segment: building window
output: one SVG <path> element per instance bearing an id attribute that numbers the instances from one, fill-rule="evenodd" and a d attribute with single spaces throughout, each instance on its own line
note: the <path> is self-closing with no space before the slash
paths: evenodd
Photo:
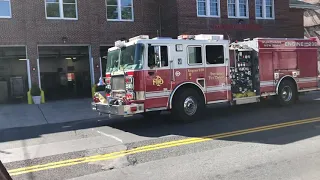
<path id="1" fill-rule="evenodd" d="M 11 7 L 10 0 L 0 0 L 0 18 L 11 18 Z"/>
<path id="2" fill-rule="evenodd" d="M 274 17 L 274 0 L 255 0 L 255 4 L 256 8 L 255 12 L 257 20 L 258 19 L 273 19 Z"/>
<path id="3" fill-rule="evenodd" d="M 247 18 L 249 17 L 248 4 L 248 0 L 228 0 L 228 17 L 235 18 Z"/>
<path id="4" fill-rule="evenodd" d="M 107 18 L 108 20 L 123 21 L 133 21 L 133 0 L 106 0 L 107 8 Z"/>
<path id="5" fill-rule="evenodd" d="M 256 0 L 255 9 L 255 13 L 257 18 L 258 17 L 262 18 L 263 16 L 263 0 Z"/>
<path id="6" fill-rule="evenodd" d="M 47 19 L 77 19 L 77 0 L 45 0 L 46 4 L 46 15 Z"/>
<path id="7" fill-rule="evenodd" d="M 220 15 L 220 0 L 197 0 L 197 12 L 198 16 L 216 17 L 219 17 Z"/>

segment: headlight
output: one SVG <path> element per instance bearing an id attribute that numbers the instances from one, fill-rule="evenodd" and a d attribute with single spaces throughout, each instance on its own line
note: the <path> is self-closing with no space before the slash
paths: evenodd
<path id="1" fill-rule="evenodd" d="M 135 99 L 135 95 L 134 92 L 130 92 L 130 91 L 126 93 L 126 96 L 128 100 L 132 100 Z"/>
<path id="2" fill-rule="evenodd" d="M 126 84 L 126 89 L 133 89 L 133 84 Z"/>
<path id="3" fill-rule="evenodd" d="M 134 89 L 134 78 L 130 76 L 129 76 L 125 77 L 126 90 L 127 89 L 131 90 Z"/>

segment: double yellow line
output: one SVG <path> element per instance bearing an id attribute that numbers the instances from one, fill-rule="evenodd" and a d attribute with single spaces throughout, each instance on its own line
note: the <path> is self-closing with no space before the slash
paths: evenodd
<path id="1" fill-rule="evenodd" d="M 14 169 L 8 171 L 11 176 L 14 176 L 28 173 L 35 172 L 52 169 L 69 166 L 85 163 L 114 159 L 128 155 L 144 152 L 151 151 L 168 148 L 172 147 L 179 146 L 207 141 L 214 139 L 218 139 L 252 133 L 270 130 L 299 125 L 317 122 L 320 122 L 320 117 L 314 118 L 284 123 L 265 126 L 254 128 L 236 131 L 207 136 L 195 138 L 189 138 L 181 140 L 173 141 L 157 144 L 140 147 L 134 149 L 121 151 L 107 154 L 80 158 L 67 160 L 45 164 L 26 167 Z"/>

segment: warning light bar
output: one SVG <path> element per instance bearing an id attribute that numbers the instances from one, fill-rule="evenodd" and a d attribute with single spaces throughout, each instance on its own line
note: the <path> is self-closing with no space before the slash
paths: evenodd
<path id="1" fill-rule="evenodd" d="M 310 37 L 309 39 L 313 41 L 317 41 L 317 38 L 315 37 Z"/>
<path id="2" fill-rule="evenodd" d="M 115 47 L 121 48 L 126 47 L 125 42 L 126 41 L 124 41 L 119 40 L 115 42 Z"/>
<path id="3" fill-rule="evenodd" d="M 219 34 L 200 34 L 196 35 L 182 35 L 178 36 L 178 39 L 191 40 L 214 40 L 212 41 L 224 40 L 224 36 Z"/>
<path id="4" fill-rule="evenodd" d="M 191 40 L 195 39 L 195 36 L 193 35 L 181 35 L 177 37 L 179 38 L 177 39 Z"/>
<path id="5" fill-rule="evenodd" d="M 200 35 L 196 35 L 195 38 L 197 40 L 224 40 L 224 36 L 219 34 L 198 34 Z"/>
<path id="6" fill-rule="evenodd" d="M 132 41 L 143 39 L 149 39 L 149 36 L 147 35 L 140 35 L 129 39 L 129 42 Z"/>

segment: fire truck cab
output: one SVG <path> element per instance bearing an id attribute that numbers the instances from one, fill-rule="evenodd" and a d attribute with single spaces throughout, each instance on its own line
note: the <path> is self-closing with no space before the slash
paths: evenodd
<path id="1" fill-rule="evenodd" d="M 160 111 L 168 110 L 172 112 L 173 117 L 178 120 L 191 121 L 198 117 L 207 104 L 228 102 L 232 105 L 245 104 L 259 102 L 262 97 L 275 96 L 281 105 L 289 105 L 294 103 L 297 99 L 299 92 L 304 92 L 318 90 L 317 46 L 316 41 L 309 39 L 295 39 L 263 38 L 247 39 L 243 41 L 231 43 L 221 35 L 206 34 L 198 35 L 181 35 L 177 39 L 167 38 L 155 38 L 151 39 L 146 35 L 137 36 L 126 41 L 117 41 L 114 47 L 109 49 L 107 60 L 106 77 L 105 76 L 106 94 L 95 93 L 91 109 L 103 114 L 129 116 L 137 114 L 150 115 L 157 115 Z"/>

